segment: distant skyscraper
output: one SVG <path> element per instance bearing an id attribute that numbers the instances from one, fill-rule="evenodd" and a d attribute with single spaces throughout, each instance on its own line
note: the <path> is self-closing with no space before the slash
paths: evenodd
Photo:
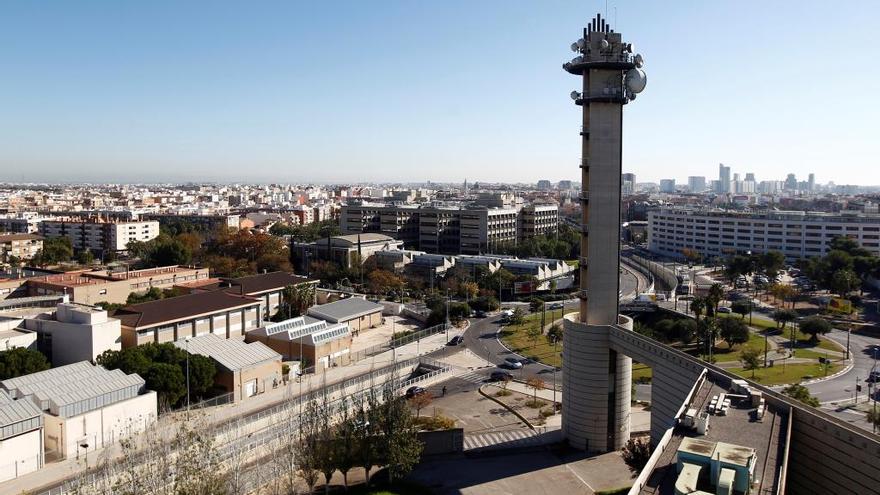
<path id="1" fill-rule="evenodd" d="M 675 193 L 675 179 L 662 179 L 660 182 L 660 193 Z"/>
<path id="2" fill-rule="evenodd" d="M 573 184 L 571 180 L 560 180 L 558 183 L 558 189 L 563 190 L 570 190 L 573 188 Z"/>
<path id="3" fill-rule="evenodd" d="M 719 189 L 717 192 L 723 193 L 727 193 L 731 192 L 731 171 L 729 166 L 724 166 L 723 164 L 719 164 Z"/>
<path id="4" fill-rule="evenodd" d="M 688 190 L 693 193 L 700 193 L 706 191 L 706 178 L 703 176 L 689 176 L 688 179 Z"/>
<path id="5" fill-rule="evenodd" d="M 808 191 L 810 192 L 814 192 L 815 190 L 815 174 L 811 172 L 808 176 Z"/>
<path id="6" fill-rule="evenodd" d="M 537 183 L 537 188 L 543 190 L 547 190 L 551 188 L 551 182 L 548 180 L 539 180 Z"/>
<path id="7" fill-rule="evenodd" d="M 754 173 L 746 173 L 745 178 L 746 181 L 756 181 Z"/>
<path id="8" fill-rule="evenodd" d="M 797 182 L 795 174 L 788 174 L 784 183 L 784 189 L 787 190 L 797 190 Z"/>
<path id="9" fill-rule="evenodd" d="M 635 190 L 636 180 L 636 175 L 632 173 L 622 173 L 621 176 L 621 191 L 623 195 L 630 195 L 634 194 Z"/>

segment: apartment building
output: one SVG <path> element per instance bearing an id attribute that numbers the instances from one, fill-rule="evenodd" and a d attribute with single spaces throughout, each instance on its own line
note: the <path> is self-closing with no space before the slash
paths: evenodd
<path id="1" fill-rule="evenodd" d="M 374 232 L 387 235 L 403 242 L 406 248 L 441 254 L 479 254 L 492 251 L 497 245 L 555 232 L 558 226 L 558 207 L 554 205 L 529 205 L 521 208 L 511 207 L 490 207 L 387 205 L 362 204 L 343 206 L 340 213 L 340 227 L 344 233 Z"/>
<path id="2" fill-rule="evenodd" d="M 773 250 L 782 252 L 789 260 L 825 255 L 829 250 L 831 241 L 834 237 L 843 236 L 854 239 L 864 248 L 880 256 L 880 215 L 849 212 L 834 214 L 814 212 L 792 211 L 743 212 L 722 210 L 703 210 L 684 208 L 663 208 L 648 213 L 648 250 L 668 256 L 681 256 L 682 249 L 692 249 L 707 257 L 722 256 L 745 252 L 759 253 Z"/>
<path id="3" fill-rule="evenodd" d="M 68 237 L 71 241 L 74 250 L 82 250 L 87 249 L 97 253 L 113 253 L 126 251 L 129 242 L 134 241 L 147 242 L 159 236 L 159 221 L 111 221 L 89 220 L 45 220 L 39 223 L 39 231 L 42 236 L 49 238 Z"/>
<path id="4" fill-rule="evenodd" d="M 554 204 L 531 204 L 523 207 L 520 211 L 520 217 L 519 240 L 523 240 L 533 237 L 543 235 L 555 235 L 558 231 L 558 219 L 559 217 L 558 206 Z"/>
<path id="5" fill-rule="evenodd" d="M 71 301 L 82 304 L 93 305 L 100 302 L 125 303 L 130 293 L 143 293 L 152 288 L 166 289 L 184 283 L 209 279 L 209 270 L 205 268 L 188 267 L 173 265 L 164 267 L 119 272 L 93 271 L 83 271 L 60 273 L 29 278 L 24 282 L 29 296 L 56 295 L 68 295 Z"/>
<path id="6" fill-rule="evenodd" d="M 43 242 L 41 236 L 30 234 L 0 234 L 0 263 L 8 263 L 13 257 L 22 260 L 31 260 L 42 248 Z"/>

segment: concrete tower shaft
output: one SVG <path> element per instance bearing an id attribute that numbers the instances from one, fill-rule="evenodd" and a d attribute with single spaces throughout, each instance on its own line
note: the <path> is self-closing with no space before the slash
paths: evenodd
<path id="1" fill-rule="evenodd" d="M 641 56 L 632 54 L 632 47 L 598 15 L 584 31 L 583 37 L 571 45 L 578 56 L 562 67 L 568 72 L 582 77 L 582 89 L 571 94 L 577 105 L 582 105 L 582 188 L 580 199 L 582 205 L 580 275 L 580 312 L 577 321 L 567 321 L 564 334 L 563 415 L 563 433 L 572 446 L 590 451 L 605 451 L 620 448 L 629 437 L 629 421 L 631 358 L 612 352 L 608 343 L 608 327 L 618 325 L 619 273 L 619 247 L 623 106 L 645 87 L 645 74 L 640 70 Z"/>

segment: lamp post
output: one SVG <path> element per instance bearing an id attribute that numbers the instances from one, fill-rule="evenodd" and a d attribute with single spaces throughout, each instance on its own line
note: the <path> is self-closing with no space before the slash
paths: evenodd
<path id="1" fill-rule="evenodd" d="M 446 298 L 445 331 L 446 341 L 448 342 L 449 340 L 448 335 L 448 331 L 450 323 L 449 312 L 449 290 L 447 287 L 446 292 Z"/>
<path id="2" fill-rule="evenodd" d="M 188 349 L 189 344 L 192 338 L 193 337 L 189 336 L 185 338 L 186 364 L 186 377 L 187 397 L 186 418 L 189 419 L 190 403 L 190 372 L 189 359 L 190 355 Z"/>

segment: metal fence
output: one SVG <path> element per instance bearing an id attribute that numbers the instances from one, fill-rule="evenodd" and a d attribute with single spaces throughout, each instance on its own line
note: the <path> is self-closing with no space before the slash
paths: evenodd
<path id="1" fill-rule="evenodd" d="M 342 366 L 358 362 L 368 358 L 373 357 L 396 348 L 412 343 L 447 330 L 447 325 L 444 323 L 408 334 L 396 339 L 369 347 L 356 352 L 346 354 L 329 361 L 328 367 Z M 310 374 L 316 372 L 316 366 L 313 365 L 302 370 L 304 374 Z M 451 330 L 455 328 L 450 325 L 449 328 Z"/>
<path id="2" fill-rule="evenodd" d="M 232 439 L 219 445 L 221 462 L 229 460 L 235 456 L 248 455 L 261 447 L 271 446 L 273 441 L 299 431 L 299 418 L 296 411 L 309 401 L 317 400 L 325 395 L 330 396 L 348 387 L 370 382 L 369 387 L 360 389 L 354 393 L 327 401 L 329 407 L 338 407 L 343 398 L 349 400 L 349 404 L 373 391 L 381 390 L 387 383 L 382 380 L 377 382 L 375 378 L 406 368 L 423 364 L 435 369 L 426 373 L 397 382 L 392 379 L 392 386 L 395 392 L 434 378 L 450 371 L 453 367 L 443 362 L 427 358 L 413 358 L 402 362 L 381 368 L 366 374 L 309 391 L 254 414 L 228 422 L 214 429 L 215 438 L 238 432 Z M 79 486 L 93 484 L 102 476 L 106 467 L 99 467 L 78 480 L 64 482 L 58 486 L 38 493 L 37 495 L 65 495 L 79 492 Z M 282 420 L 274 421 L 245 435 L 245 427 L 276 415 Z M 377 398 L 382 402 L 385 398 L 379 393 Z M 144 452 L 141 456 L 146 457 Z"/>

